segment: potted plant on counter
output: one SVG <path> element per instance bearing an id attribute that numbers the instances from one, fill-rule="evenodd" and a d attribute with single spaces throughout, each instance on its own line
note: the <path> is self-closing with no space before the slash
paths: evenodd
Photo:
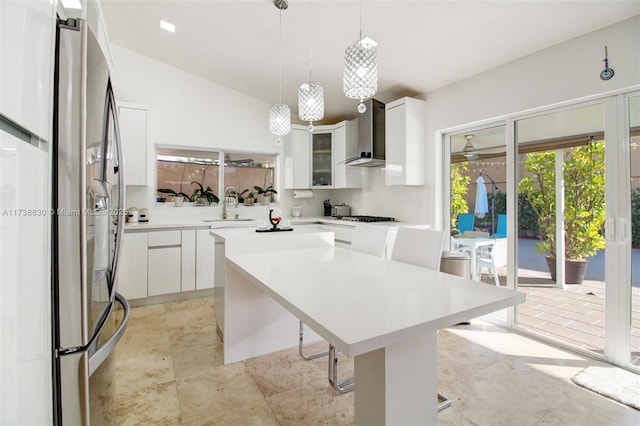
<path id="1" fill-rule="evenodd" d="M 564 170 L 565 192 L 565 245 L 564 249 L 565 259 L 565 283 L 582 283 L 588 260 L 606 245 L 602 232 L 605 216 L 604 141 L 591 141 L 586 145 L 573 148 L 565 154 Z M 555 215 L 556 211 L 555 164 L 555 151 L 528 154 L 524 167 L 532 175 L 523 179 L 519 185 L 519 190 L 526 198 L 537 215 L 542 241 L 537 243 L 537 252 L 546 255 L 547 263 L 551 273 L 552 280 L 555 280 L 556 252 L 556 228 Z"/>
<path id="2" fill-rule="evenodd" d="M 255 192 L 250 190 L 251 189 L 246 189 L 244 190 L 238 194 L 238 201 L 246 206 L 252 206 L 254 205 L 255 197 Z"/>
<path id="3" fill-rule="evenodd" d="M 254 188 L 257 192 L 257 196 L 263 196 L 261 204 L 264 205 L 268 205 L 271 200 L 271 198 L 273 194 L 277 194 L 277 192 L 273 187 L 272 185 L 267 186 L 269 187 L 263 188 L 258 186 L 254 186 Z"/>
<path id="4" fill-rule="evenodd" d="M 197 185 L 192 194 L 191 199 L 197 206 L 211 205 L 211 204 L 220 202 L 218 198 L 209 185 L 205 189 L 202 184 L 196 181 L 190 183 Z"/>

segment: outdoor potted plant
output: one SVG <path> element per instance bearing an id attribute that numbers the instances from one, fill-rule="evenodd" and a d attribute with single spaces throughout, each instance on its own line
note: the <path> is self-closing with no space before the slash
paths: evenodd
<path id="1" fill-rule="evenodd" d="M 587 145 L 574 148 L 565 154 L 564 171 L 565 193 L 565 283 L 582 283 L 588 260 L 606 245 L 602 231 L 605 217 L 604 148 L 604 141 L 593 141 Z M 555 280 L 556 244 L 555 151 L 528 154 L 524 167 L 532 175 L 521 180 L 519 189 L 538 216 L 538 223 L 542 241 L 537 243 L 537 252 L 546 256 L 552 280 Z"/>

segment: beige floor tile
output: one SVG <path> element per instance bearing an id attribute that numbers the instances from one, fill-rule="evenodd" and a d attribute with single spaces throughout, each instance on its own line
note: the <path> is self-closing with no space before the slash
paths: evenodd
<path id="1" fill-rule="evenodd" d="M 280 425 L 271 408 L 264 399 L 253 401 L 253 402 L 241 404 L 219 412 L 209 417 L 196 419 L 183 424 L 186 426 L 276 426 Z"/>
<path id="2" fill-rule="evenodd" d="M 281 425 L 285 426 L 314 425 L 352 425 L 354 421 L 353 401 L 354 396 L 353 392 L 341 395 L 337 393 L 327 385 L 322 388 L 315 387 L 311 388 L 305 387 L 284 392 L 267 397 L 267 401 L 271 407 Z"/>
<path id="3" fill-rule="evenodd" d="M 123 393 L 119 393 L 117 399 L 117 424 L 122 426 L 127 425 L 181 425 L 181 419 L 176 387 L 176 383 L 172 381 L 156 385 L 140 388 L 133 392 Z"/>
<path id="4" fill-rule="evenodd" d="M 277 352 L 244 361 L 245 364 L 263 395 L 267 397 L 275 394 L 302 387 L 325 387 L 326 381 L 326 360 L 324 371 L 318 369 L 314 363 L 301 358 L 296 350 L 291 349 Z"/>
<path id="5" fill-rule="evenodd" d="M 115 375 L 116 385 L 116 394 L 130 393 L 139 389 L 161 384 L 175 381 L 175 375 L 171 356 L 152 354 L 147 355 L 131 356 L 116 356 L 116 371 Z"/>
<path id="6" fill-rule="evenodd" d="M 210 345 L 222 343 L 216 333 L 215 324 L 201 321 L 197 321 L 190 325 L 170 328 L 167 332 L 170 341 L 171 347 L 174 351 L 180 349 L 187 349 L 196 346 L 205 344 Z"/>
<path id="7" fill-rule="evenodd" d="M 184 422 L 191 422 L 195 420 L 211 416 L 217 413 L 242 404 L 260 400 L 264 398 L 250 374 L 242 363 L 234 363 L 209 371 L 205 374 L 179 380 L 177 384 L 179 402 Z"/>
<path id="8" fill-rule="evenodd" d="M 174 348 L 172 357 L 175 374 L 177 380 L 185 380 L 192 377 L 197 377 L 207 374 L 214 373 L 216 369 L 224 367 L 222 345 L 218 343 L 210 343 L 189 347 Z"/>
<path id="9" fill-rule="evenodd" d="M 165 315 L 167 323 L 167 327 L 172 328 L 182 327 L 200 323 L 209 324 L 215 324 L 215 315 L 213 309 L 205 305 L 200 306 L 195 306 L 191 308 L 186 307 L 182 309 L 174 309 L 168 308 Z"/>
<path id="10" fill-rule="evenodd" d="M 213 297 L 204 297 L 200 298 L 197 298 L 174 302 L 165 304 L 165 308 L 167 312 L 171 312 L 183 310 L 190 310 L 200 308 L 206 308 L 213 309 L 214 304 Z"/>

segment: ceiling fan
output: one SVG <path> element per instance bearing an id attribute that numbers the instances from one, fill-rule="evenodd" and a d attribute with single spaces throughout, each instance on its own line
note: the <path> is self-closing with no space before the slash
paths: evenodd
<path id="1" fill-rule="evenodd" d="M 463 149 L 463 155 L 468 159 L 466 160 L 473 161 L 479 159 L 479 155 L 475 153 L 474 154 L 475 148 L 471 142 L 471 140 L 476 136 L 473 134 L 467 134 L 463 136 L 467 141 Z"/>
<path id="2" fill-rule="evenodd" d="M 232 160 L 229 154 L 227 154 L 229 153 L 225 154 L 225 162 L 227 165 L 236 166 L 241 166 L 239 167 L 245 166 L 249 166 L 254 160 L 249 158 L 247 159 L 238 159 Z"/>

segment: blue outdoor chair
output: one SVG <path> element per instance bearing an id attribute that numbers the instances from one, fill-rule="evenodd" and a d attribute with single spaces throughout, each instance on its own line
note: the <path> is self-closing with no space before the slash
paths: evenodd
<path id="1" fill-rule="evenodd" d="M 464 233 L 466 231 L 473 231 L 474 227 L 474 214 L 459 214 L 458 217 L 458 225 L 457 223 L 458 230 L 460 234 Z"/>
<path id="2" fill-rule="evenodd" d="M 507 236 L 507 215 L 505 214 L 498 214 L 498 219 L 496 233 L 493 234 L 492 237 L 502 238 L 506 238 Z"/>

